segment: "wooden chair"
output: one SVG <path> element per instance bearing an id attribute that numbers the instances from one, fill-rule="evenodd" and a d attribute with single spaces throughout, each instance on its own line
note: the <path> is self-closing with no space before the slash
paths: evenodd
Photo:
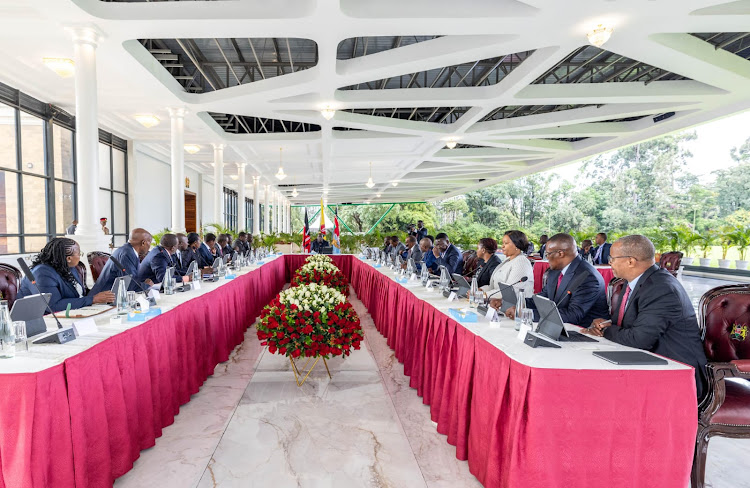
<path id="1" fill-rule="evenodd" d="M 92 277 L 93 281 L 96 282 L 104 267 L 109 259 L 110 254 L 104 252 L 98 251 L 94 251 L 87 254 L 87 260 L 91 269 Z"/>
<path id="2" fill-rule="evenodd" d="M 673 252 L 668 252 L 661 255 L 659 262 L 660 267 L 669 271 L 672 275 L 676 277 L 680 266 L 683 253 L 678 251 L 671 251 Z"/>
<path id="3" fill-rule="evenodd" d="M 11 308 L 16 298 L 20 285 L 21 274 L 20 270 L 9 264 L 0 263 L 0 291 L 4 300 L 7 300 L 9 309 Z"/>
<path id="4" fill-rule="evenodd" d="M 750 285 L 733 284 L 714 288 L 703 295 L 699 307 L 699 324 L 703 338 L 704 350 L 708 360 L 707 373 L 708 382 L 707 395 L 699 405 L 699 421 L 691 483 L 694 488 L 703 488 L 704 484 L 707 449 L 711 437 L 716 436 L 736 438 L 750 438 Z"/>

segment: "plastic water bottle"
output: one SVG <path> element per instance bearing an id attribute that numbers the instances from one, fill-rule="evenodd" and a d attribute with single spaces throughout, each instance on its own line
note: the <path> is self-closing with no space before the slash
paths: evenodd
<path id="1" fill-rule="evenodd" d="M 125 314 L 128 312 L 128 308 L 127 291 L 125 287 L 124 282 L 120 279 L 118 286 L 116 294 L 116 302 L 117 314 Z"/>
<path id="2" fill-rule="evenodd" d="M 15 337 L 15 329 L 11 320 L 7 301 L 3 299 L 0 303 L 0 358 L 14 358 L 16 350 Z"/>
<path id="3" fill-rule="evenodd" d="M 478 282 L 475 274 L 472 278 L 471 287 L 469 293 L 469 299 L 470 307 L 474 308 L 477 307 L 477 303 L 476 298 L 478 288 Z"/>
<path id="4" fill-rule="evenodd" d="M 515 314 L 515 323 L 514 327 L 516 331 L 520 330 L 522 322 L 522 313 L 525 306 L 525 295 L 523 290 L 517 291 L 517 300 Z"/>

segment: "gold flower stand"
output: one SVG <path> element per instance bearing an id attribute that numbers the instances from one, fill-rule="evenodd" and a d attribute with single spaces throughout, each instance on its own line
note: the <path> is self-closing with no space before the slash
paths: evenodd
<path id="1" fill-rule="evenodd" d="M 320 360 L 321 356 L 315 357 L 317 358 L 308 357 L 302 367 L 298 367 L 294 360 L 290 357 L 289 359 L 291 363 L 297 386 L 300 387 L 304 384 L 313 370 Z M 330 380 L 332 377 L 325 358 L 322 359 Z M 307 369 L 313 359 L 312 365 Z"/>

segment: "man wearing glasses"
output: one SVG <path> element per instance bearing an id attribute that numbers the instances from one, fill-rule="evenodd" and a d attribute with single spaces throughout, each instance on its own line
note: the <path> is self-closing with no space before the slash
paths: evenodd
<path id="1" fill-rule="evenodd" d="M 616 343 L 649 351 L 694 367 L 698 398 L 702 397 L 705 382 L 705 366 L 707 362 L 704 352 L 695 312 L 688 296 L 681 284 L 667 271 L 655 265 L 653 244 L 647 237 L 640 235 L 629 235 L 618 240 L 612 245 L 609 260 L 615 276 L 628 281 L 621 293 L 612 298 L 612 319 L 596 318 L 586 332 L 592 335 L 604 337 Z"/>
<path id="2" fill-rule="evenodd" d="M 546 243 L 546 252 L 550 267 L 546 285 L 538 295 L 555 301 L 563 322 L 579 325 L 586 327 L 592 324 L 593 319 L 601 317 L 609 317 L 604 281 L 601 275 L 589 262 L 585 261 L 579 256 L 575 239 L 569 234 L 560 233 L 551 237 Z M 534 310 L 535 320 L 539 320 L 539 314 L 536 309 L 533 297 L 528 297 L 524 306 Z M 516 308 L 511 306 L 506 312 L 506 316 L 514 319 Z"/>

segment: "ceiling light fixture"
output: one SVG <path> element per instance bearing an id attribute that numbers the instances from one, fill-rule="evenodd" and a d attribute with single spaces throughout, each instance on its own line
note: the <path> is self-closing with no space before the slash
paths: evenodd
<path id="1" fill-rule="evenodd" d="M 321 114 L 326 120 L 330 120 L 334 117 L 336 112 L 335 110 L 330 108 L 330 106 L 326 106 L 326 108 L 322 110 L 321 109 Z"/>
<path id="2" fill-rule="evenodd" d="M 299 195 L 299 192 L 297 191 L 296 182 L 296 174 L 294 177 L 294 187 L 292 193 L 291 191 L 291 196 L 295 198 Z"/>
<path id="3" fill-rule="evenodd" d="M 328 195 L 329 191 L 329 189 L 328 188 L 324 188 L 323 190 L 323 194 L 326 195 Z"/>
<path id="4" fill-rule="evenodd" d="M 380 198 L 381 196 L 380 192 L 379 194 L 378 192 L 376 195 L 377 198 Z"/>
<path id="5" fill-rule="evenodd" d="M 138 114 L 134 116 L 135 120 L 146 128 L 150 128 L 155 126 L 160 123 L 160 119 L 156 116 L 152 114 Z"/>
<path id="6" fill-rule="evenodd" d="M 593 45 L 597 47 L 600 47 L 609 40 L 613 31 L 612 27 L 607 27 L 602 24 L 598 24 L 596 28 L 595 28 L 587 34 L 588 41 Z"/>
<path id="7" fill-rule="evenodd" d="M 229 175 L 229 177 L 233 180 L 238 180 L 239 176 L 237 175 Z"/>
<path id="8" fill-rule="evenodd" d="M 458 142 L 454 139 L 452 138 L 445 143 L 446 147 L 450 149 L 454 149 L 456 147 L 457 143 Z"/>
<path id="9" fill-rule="evenodd" d="M 184 146 L 184 150 L 190 154 L 195 154 L 201 150 L 201 148 L 199 145 L 191 144 L 185 144 Z"/>
<path id="10" fill-rule="evenodd" d="M 372 178 L 372 162 L 369 163 L 370 167 L 370 171 L 369 178 L 366 184 L 367 188 L 371 188 L 375 186 L 375 184 Z"/>
<path id="11" fill-rule="evenodd" d="M 44 57 L 43 60 L 43 64 L 52 70 L 62 78 L 67 78 L 73 76 L 75 72 L 75 64 L 73 60 L 68 58 L 58 58 Z"/>
<path id="12" fill-rule="evenodd" d="M 282 153 L 283 149 L 281 148 L 280 147 L 279 166 L 278 170 L 275 176 L 277 179 L 282 180 L 286 178 L 287 176 L 284 171 L 282 164 Z"/>
<path id="13" fill-rule="evenodd" d="M 398 181 L 393 181 L 392 184 L 393 187 L 397 187 L 399 183 Z"/>

